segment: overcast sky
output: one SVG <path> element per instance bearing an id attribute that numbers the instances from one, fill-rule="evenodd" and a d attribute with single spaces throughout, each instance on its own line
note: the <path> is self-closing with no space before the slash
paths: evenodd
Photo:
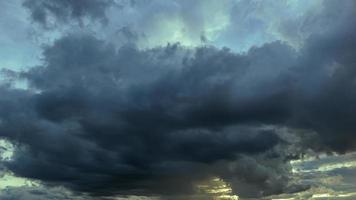
<path id="1" fill-rule="evenodd" d="M 0 200 L 7 200 L 181 200 L 296 199 L 356 199 L 356 80 L 356 4 L 353 0 L 45 0 L 0 0 Z"/>

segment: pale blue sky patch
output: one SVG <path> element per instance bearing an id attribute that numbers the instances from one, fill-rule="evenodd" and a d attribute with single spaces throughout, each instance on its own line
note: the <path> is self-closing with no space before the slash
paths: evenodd
<path id="1" fill-rule="evenodd" d="M 0 68 L 23 69 L 29 66 L 37 65 L 40 61 L 40 54 L 41 50 L 37 43 L 33 38 L 33 26 L 27 12 L 23 9 L 22 4 L 20 0 L 15 0 L 13 1 L 0 1 L 0 6 L 2 11 L 0 19 L 0 28 L 1 32 L 0 39 Z"/>

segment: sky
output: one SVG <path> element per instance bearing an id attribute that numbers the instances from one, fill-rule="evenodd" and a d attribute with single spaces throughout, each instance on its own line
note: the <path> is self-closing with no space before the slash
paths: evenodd
<path id="1" fill-rule="evenodd" d="M 356 1 L 350 0 L 110 0 L 0 0 L 0 200 L 267 200 L 324 200 L 331 199 L 350 200 L 356 198 L 356 29 Z"/>

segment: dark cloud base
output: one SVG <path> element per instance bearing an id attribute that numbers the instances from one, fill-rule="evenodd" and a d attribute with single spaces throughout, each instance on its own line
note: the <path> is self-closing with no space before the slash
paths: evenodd
<path id="1" fill-rule="evenodd" d="M 13 142 L 17 147 L 13 161 L 3 164 L 18 176 L 40 180 L 49 185 L 62 185 L 75 191 L 89 193 L 94 196 L 111 195 L 178 195 L 195 193 L 195 183 L 214 177 L 221 177 L 232 186 L 234 192 L 244 197 L 257 197 L 279 193 L 300 191 L 302 187 L 288 184 L 290 177 L 287 161 L 305 150 L 346 152 L 356 150 L 355 130 L 356 109 L 355 76 L 356 29 L 344 20 L 356 16 L 352 8 L 351 11 L 339 16 L 330 30 L 310 36 L 303 48 L 297 51 L 280 41 L 253 48 L 243 54 L 236 54 L 227 49 L 218 49 L 210 46 L 188 49 L 177 44 L 146 50 L 140 50 L 133 46 L 125 46 L 118 49 L 90 35 L 70 35 L 62 38 L 44 49 L 44 64 L 16 74 L 20 78 L 28 81 L 30 89 L 14 89 L 11 84 L 0 86 L 0 136 Z M 308 137 L 300 135 L 304 145 L 300 151 L 290 151 L 291 143 L 283 139 L 277 130 L 280 126 L 317 133 L 319 142 L 309 141 Z M 336 8 L 354 3 L 347 1 L 343 4 L 326 1 L 326 14 L 332 16 Z M 73 5 L 72 15 L 81 15 L 82 11 Z M 94 8 L 97 1 L 88 1 Z M 41 9 L 52 8 L 41 4 Z"/>

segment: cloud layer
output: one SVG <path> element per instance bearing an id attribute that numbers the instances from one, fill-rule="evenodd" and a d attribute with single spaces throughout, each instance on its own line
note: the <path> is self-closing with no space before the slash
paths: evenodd
<path id="1" fill-rule="evenodd" d="M 32 19 L 36 22 L 40 23 L 46 27 L 53 25 L 58 22 L 61 23 L 68 23 L 72 19 L 81 20 L 85 17 L 88 17 L 92 20 L 99 20 L 103 22 L 107 20 L 105 12 L 107 8 L 113 4 L 113 0 L 65 0 L 43 1 L 25 0 L 23 3 L 24 6 L 30 10 Z"/>
<path id="2" fill-rule="evenodd" d="M 60 185 L 78 192 L 85 192 L 93 196 L 130 195 L 149 195 L 168 196 L 195 194 L 197 183 L 219 177 L 229 184 L 234 192 L 243 197 L 260 197 L 273 194 L 296 192 L 307 188 L 303 185 L 293 184 L 289 161 L 310 150 L 318 152 L 337 152 L 342 153 L 356 150 L 355 94 L 356 30 L 349 20 L 356 16 L 355 3 L 351 1 L 323 1 L 323 11 L 312 17 L 313 25 L 322 27 L 323 32 L 316 31 L 308 36 L 301 48 L 296 50 L 288 42 L 276 41 L 252 48 L 244 53 L 236 53 L 227 48 L 219 48 L 209 45 L 193 48 L 175 44 L 141 50 L 132 43 L 118 47 L 111 43 L 86 33 L 68 34 L 43 48 L 43 64 L 18 72 L 3 69 L 3 74 L 11 80 L 0 86 L 0 137 L 12 142 L 16 146 L 13 160 L 2 162 L 6 168 L 18 176 L 42 181 L 49 186 Z M 107 2 L 101 1 L 89 1 L 85 4 L 78 4 L 74 1 L 33 2 L 28 0 L 24 3 L 32 12 L 33 19 L 45 24 L 49 13 L 64 22 L 70 18 L 90 17 L 103 19 Z M 29 88 L 17 88 L 13 86 L 15 80 L 25 80 Z"/>

